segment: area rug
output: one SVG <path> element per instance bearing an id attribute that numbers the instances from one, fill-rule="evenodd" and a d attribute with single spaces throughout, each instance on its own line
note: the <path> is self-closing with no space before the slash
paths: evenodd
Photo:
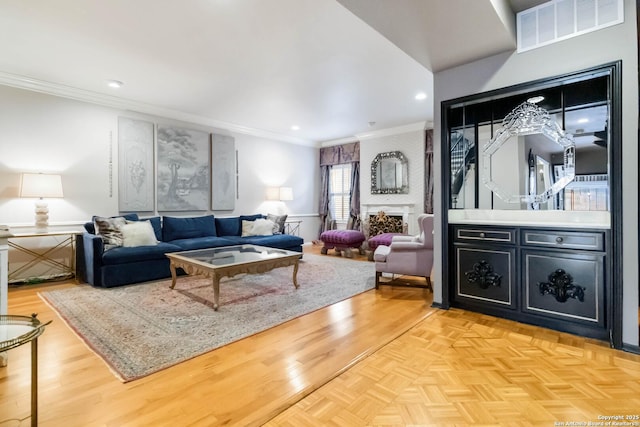
<path id="1" fill-rule="evenodd" d="M 198 276 L 180 276 L 174 290 L 169 289 L 171 279 L 106 289 L 92 287 L 86 284 L 58 290 L 46 291 L 39 294 L 95 353 L 101 357 L 121 381 L 128 382 L 148 375 L 212 350 L 374 288 L 374 268 L 372 264 L 328 256 L 305 254 L 300 263 L 297 278 L 299 288 L 295 289 L 292 282 L 293 267 L 279 268 L 265 274 L 245 275 L 220 279 L 220 306 L 217 312 L 212 309 L 213 293 L 211 280 Z"/>

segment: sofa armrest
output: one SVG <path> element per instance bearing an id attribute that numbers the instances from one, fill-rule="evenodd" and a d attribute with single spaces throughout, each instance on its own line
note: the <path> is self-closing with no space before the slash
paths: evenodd
<path id="1" fill-rule="evenodd" d="M 83 234 L 84 254 L 86 281 L 90 284 L 96 286 L 101 286 L 101 277 L 100 270 L 102 266 L 102 256 L 104 252 L 104 244 L 101 236 L 96 235 L 85 232 Z"/>

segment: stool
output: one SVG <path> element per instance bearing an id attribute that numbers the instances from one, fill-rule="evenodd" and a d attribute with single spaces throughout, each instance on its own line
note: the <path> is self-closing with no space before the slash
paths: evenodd
<path id="1" fill-rule="evenodd" d="M 382 245 L 386 246 L 390 246 L 393 237 L 398 236 L 405 235 L 401 233 L 382 233 L 372 237 L 368 241 L 368 249 L 369 247 L 368 256 L 368 260 L 373 262 L 373 255 L 377 247 Z"/>
<path id="2" fill-rule="evenodd" d="M 352 257 L 351 249 L 358 249 L 360 254 L 364 256 L 364 251 L 361 244 L 365 241 L 365 237 L 362 232 L 355 230 L 327 230 L 320 235 L 320 239 L 325 244 L 321 250 L 321 254 L 327 254 L 328 250 L 333 248 L 340 255 L 343 251 L 345 257 L 350 258 Z"/>

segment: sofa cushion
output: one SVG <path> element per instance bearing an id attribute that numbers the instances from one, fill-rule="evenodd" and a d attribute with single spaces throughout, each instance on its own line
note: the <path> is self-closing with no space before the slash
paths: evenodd
<path id="1" fill-rule="evenodd" d="M 170 242 L 171 244 L 179 247 L 181 251 L 211 248 L 235 245 L 233 241 L 223 237 L 205 236 L 207 237 L 202 237 L 186 239 L 181 239 L 175 240 Z"/>
<path id="2" fill-rule="evenodd" d="M 155 236 L 158 241 L 162 241 L 162 227 L 161 218 L 158 216 L 154 217 L 146 218 L 141 218 L 138 220 L 143 221 L 149 221 L 151 224 L 153 228 Z"/>
<path id="3" fill-rule="evenodd" d="M 303 239 L 296 236 L 284 234 L 277 234 L 279 235 L 263 236 L 252 236 L 240 238 L 237 244 L 251 244 L 282 249 L 297 247 L 303 245 Z"/>
<path id="4" fill-rule="evenodd" d="M 239 217 L 228 217 L 220 218 L 216 217 L 215 220 L 217 235 L 220 236 L 241 236 L 241 223 Z"/>
<path id="5" fill-rule="evenodd" d="M 166 258 L 165 253 L 180 251 L 180 247 L 175 245 L 163 242 L 160 242 L 154 246 L 122 247 L 116 247 L 108 251 L 105 251 L 102 257 L 103 264 L 105 265 L 128 264 L 143 261 Z"/>
<path id="6" fill-rule="evenodd" d="M 205 215 L 207 216 L 193 217 L 173 217 L 163 216 L 163 241 L 168 242 L 180 239 L 185 239 L 210 236 L 216 236 L 216 229 L 213 215 Z"/>
<path id="7" fill-rule="evenodd" d="M 253 215 L 242 215 L 239 217 L 240 221 L 246 220 L 247 221 L 253 221 L 260 218 L 265 218 L 265 216 L 261 214 L 255 214 Z"/>

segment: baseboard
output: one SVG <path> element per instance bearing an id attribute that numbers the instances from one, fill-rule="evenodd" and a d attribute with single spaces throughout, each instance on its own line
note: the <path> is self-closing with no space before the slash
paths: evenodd
<path id="1" fill-rule="evenodd" d="M 623 342 L 622 349 L 623 350 L 632 353 L 636 354 L 640 354 L 640 346 L 635 345 L 625 344 Z"/>
<path id="2" fill-rule="evenodd" d="M 447 304 L 443 304 L 438 302 L 433 302 L 431 306 L 433 308 L 435 308 L 447 310 L 451 307 Z"/>

